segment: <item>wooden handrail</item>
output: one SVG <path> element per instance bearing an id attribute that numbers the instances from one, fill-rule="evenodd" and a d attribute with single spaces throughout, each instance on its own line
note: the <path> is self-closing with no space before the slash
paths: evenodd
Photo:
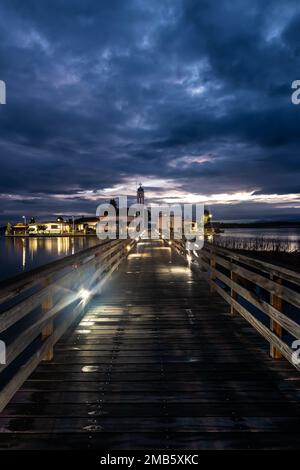
<path id="1" fill-rule="evenodd" d="M 197 258 L 193 252 L 189 253 L 192 258 L 192 267 L 199 268 L 210 284 L 212 289 L 220 294 L 230 306 L 232 314 L 240 314 L 270 343 L 270 356 L 277 359 L 283 356 L 300 371 L 300 365 L 293 362 L 293 350 L 290 343 L 284 337 L 284 332 L 288 332 L 295 339 L 300 339 L 300 315 L 297 321 L 285 313 L 285 308 L 288 304 L 300 314 L 300 273 L 250 256 L 216 246 L 205 242 L 203 249 L 197 252 Z M 179 254 L 186 254 L 184 240 L 172 240 L 172 245 Z M 269 325 L 267 326 L 255 312 L 259 311 L 260 315 L 265 315 L 269 320 Z M 254 286 L 268 294 L 268 299 L 264 298 L 261 292 L 255 292 Z"/>
<path id="2" fill-rule="evenodd" d="M 95 246 L 83 250 L 73 255 L 68 256 L 46 264 L 40 267 L 35 268 L 25 273 L 19 274 L 6 280 L 0 282 L 0 304 L 12 298 L 26 290 L 33 287 L 43 279 L 49 277 L 49 275 L 54 275 L 58 273 L 62 273 L 63 268 L 71 268 L 78 263 L 82 263 L 87 257 L 97 255 L 101 249 L 105 250 L 107 246 L 111 246 L 118 241 L 112 241 L 108 240 L 102 242 Z"/>
<path id="3" fill-rule="evenodd" d="M 53 347 L 59 338 L 64 334 L 67 329 L 83 312 L 83 302 L 79 292 L 83 289 L 88 289 L 93 294 L 97 293 L 99 289 L 110 277 L 128 253 L 127 248 L 133 246 L 135 242 L 131 240 L 114 240 L 102 242 L 98 245 L 28 272 L 0 284 L 0 339 L 6 342 L 6 363 L 0 366 L 0 380 L 2 387 L 0 391 L 0 410 L 1 412 L 17 390 L 33 371 L 40 361 L 51 359 Z M 67 306 L 72 309 L 66 313 Z"/>

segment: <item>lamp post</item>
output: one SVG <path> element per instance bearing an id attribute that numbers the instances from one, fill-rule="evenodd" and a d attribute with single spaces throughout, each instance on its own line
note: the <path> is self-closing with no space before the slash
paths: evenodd
<path id="1" fill-rule="evenodd" d="M 24 233 L 26 236 L 27 230 L 27 223 L 26 216 L 22 216 L 24 222 L 25 228 Z"/>

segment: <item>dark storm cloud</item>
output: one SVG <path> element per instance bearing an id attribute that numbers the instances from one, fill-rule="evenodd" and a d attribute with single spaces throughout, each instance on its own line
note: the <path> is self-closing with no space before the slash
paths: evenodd
<path id="1" fill-rule="evenodd" d="M 2 0 L 0 8 L 0 78 L 7 82 L 7 105 L 0 108 L 0 194 L 2 218 L 15 217 L 22 211 L 38 214 L 94 212 L 94 196 L 101 190 L 141 179 L 171 181 L 184 193 L 205 194 L 248 192 L 258 195 L 299 193 L 300 108 L 290 104 L 291 82 L 300 78 L 300 9 L 297 1 L 257 0 L 223 0 L 219 2 L 200 0 L 120 0 L 84 1 L 74 0 L 43 2 L 35 0 Z M 290 205 L 259 202 L 244 205 L 245 212 L 259 216 L 291 215 Z M 223 212 L 242 213 L 241 206 L 230 205 Z"/>

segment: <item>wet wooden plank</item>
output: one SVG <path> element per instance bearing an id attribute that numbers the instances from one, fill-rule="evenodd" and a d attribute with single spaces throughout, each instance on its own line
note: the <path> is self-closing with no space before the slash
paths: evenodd
<path id="1" fill-rule="evenodd" d="M 85 392 L 95 392 L 109 389 L 112 393 L 121 390 L 125 392 L 162 391 L 171 391 L 174 393 L 178 391 L 199 392 L 213 392 L 230 393 L 257 392 L 261 391 L 265 393 L 266 397 L 277 388 L 277 391 L 292 390 L 294 388 L 283 382 L 277 383 L 274 388 L 274 383 L 270 382 L 244 381 L 228 381 L 224 384 L 219 381 L 207 380 L 180 381 L 178 380 L 169 381 L 162 375 L 151 381 L 146 372 L 143 377 L 138 381 L 128 381 L 126 377 L 122 380 L 116 380 L 108 373 L 102 380 L 86 381 L 54 380 L 56 381 L 34 380 L 29 380 L 19 389 L 22 391 L 46 391 Z"/>
<path id="2" fill-rule="evenodd" d="M 102 417 L 92 416 L 83 418 L 61 417 L 57 418 L 41 417 L 0 417 L 0 433 L 10 432 L 31 434 L 42 433 L 49 433 L 49 431 L 63 433 L 75 432 L 84 433 L 107 433 L 116 431 L 126 433 L 133 433 L 146 431 L 151 432 L 204 432 L 208 433 L 215 432 L 228 433 L 232 432 L 275 433 L 281 431 L 294 432 L 298 432 L 299 417 L 279 417 L 275 416 L 269 417 L 226 417 L 222 416 L 208 417 L 172 417 L 160 415 L 156 417 L 133 416 L 125 417 Z"/>
<path id="3" fill-rule="evenodd" d="M 227 450 L 260 449 L 275 450 L 279 449 L 290 450 L 297 448 L 299 441 L 299 436 L 292 433 L 262 433 L 243 433 L 238 432 L 232 433 L 191 433 L 151 433 L 147 432 L 131 433 L 114 433 L 105 433 L 105 440 L 101 433 L 38 434 L 33 435 L 9 434 L 2 434 L 0 443 L 1 448 L 9 450 L 11 449 L 24 450 L 38 449 L 57 450 L 93 450 L 98 451 L 110 449 L 112 450 L 145 449 L 156 449 L 167 450 L 171 449 L 192 450 Z"/>
<path id="4" fill-rule="evenodd" d="M 230 416 L 236 417 L 247 416 L 270 417 L 274 416 L 281 417 L 300 417 L 300 405 L 296 403 L 277 404 L 265 402 L 262 407 L 258 407 L 256 403 L 241 403 L 225 401 L 221 403 L 180 403 L 180 407 L 178 403 L 126 403 L 121 405 L 118 403 L 103 403 L 99 404 L 87 403 L 64 403 L 62 409 L 59 403 L 10 403 L 2 414 L 2 417 L 58 417 L 62 416 L 62 411 L 64 417 L 91 417 L 95 416 L 128 417 L 136 416 L 151 417 L 164 416 L 175 417 L 187 417 L 192 416 L 196 417 L 207 416 L 215 417 Z"/>
<path id="5" fill-rule="evenodd" d="M 216 393 L 205 391 L 191 392 L 187 390 L 182 390 L 174 392 L 158 391 L 151 390 L 138 392 L 133 392 L 124 391 L 119 387 L 119 392 L 111 391 L 108 386 L 106 390 L 94 392 L 85 392 L 81 391 L 71 392 L 52 392 L 42 391 L 38 392 L 34 391 L 20 391 L 12 398 L 11 403 L 74 403 L 119 403 L 121 407 L 124 403 L 163 403 L 163 402 L 183 404 L 184 403 L 214 403 L 232 402 L 241 403 L 257 403 L 258 409 L 262 407 L 264 403 L 282 404 L 285 398 L 281 392 L 275 390 L 268 394 L 257 391 L 239 391 L 235 393 Z M 291 396 L 286 392 L 289 403 L 299 403 L 299 397 Z"/>
<path id="6" fill-rule="evenodd" d="M 300 407 L 299 402 L 300 374 L 285 361 L 275 362 L 268 357 L 268 346 L 241 317 L 229 318 L 228 308 L 219 296 L 210 293 L 198 274 L 190 272 L 182 258 L 147 246 L 150 257 L 129 259 L 127 264 L 104 294 L 91 303 L 84 318 L 61 338 L 55 349 L 53 361 L 39 365 L 0 416 L 0 448 L 27 449 L 76 449 L 80 448 L 139 449 L 155 448 L 166 449 L 238 449 L 246 448 L 285 449 L 298 448 L 300 444 Z"/>

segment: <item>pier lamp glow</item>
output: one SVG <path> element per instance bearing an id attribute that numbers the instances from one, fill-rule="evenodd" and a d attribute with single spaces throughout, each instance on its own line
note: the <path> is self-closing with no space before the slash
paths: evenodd
<path id="1" fill-rule="evenodd" d="M 78 292 L 79 298 L 80 298 L 82 302 L 86 303 L 89 299 L 91 297 L 91 293 L 88 289 L 82 288 L 81 290 L 80 288 L 79 294 Z"/>
<path id="2" fill-rule="evenodd" d="M 172 245 L 172 241 L 170 241 L 167 243 L 171 246 Z"/>

